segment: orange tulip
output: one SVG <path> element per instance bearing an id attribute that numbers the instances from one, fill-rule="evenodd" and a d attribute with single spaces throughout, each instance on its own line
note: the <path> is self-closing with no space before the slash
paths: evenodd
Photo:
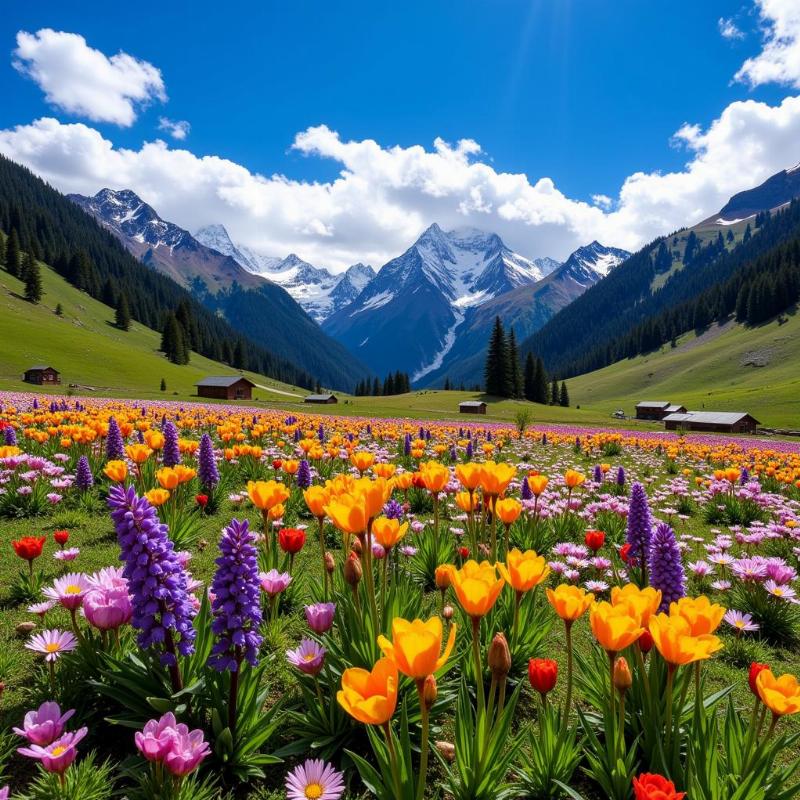
<path id="1" fill-rule="evenodd" d="M 758 673 L 756 680 L 757 693 L 764 704 L 776 716 L 790 715 L 800 712 L 800 686 L 796 677 L 786 673 L 777 679 L 768 667 Z"/>
<path id="2" fill-rule="evenodd" d="M 548 588 L 546 592 L 548 600 L 558 615 L 565 622 L 572 623 L 583 615 L 594 601 L 594 595 L 576 586 L 568 584 L 560 584 L 555 590 Z"/>
<path id="3" fill-rule="evenodd" d="M 112 481 L 118 483 L 125 481 L 128 473 L 126 461 L 118 460 L 110 460 L 103 469 L 105 475 Z"/>
<path id="4" fill-rule="evenodd" d="M 488 461 L 481 465 L 480 476 L 480 484 L 486 494 L 495 497 L 502 495 L 516 474 L 516 467 L 506 463 L 497 463 L 493 461 Z"/>
<path id="5" fill-rule="evenodd" d="M 528 483 L 532 493 L 538 498 L 545 490 L 549 482 L 549 477 L 542 475 L 533 475 L 528 477 Z"/>
<path id="6" fill-rule="evenodd" d="M 364 451 L 358 451 L 352 453 L 350 456 L 351 463 L 362 473 L 371 467 L 375 459 L 375 455 L 372 453 Z"/>
<path id="7" fill-rule="evenodd" d="M 657 612 L 660 605 L 662 596 L 661 592 L 651 587 L 640 588 L 634 584 L 627 584 L 622 587 L 613 587 L 611 591 L 611 606 L 626 606 L 630 615 L 635 617 L 641 627 L 647 628 L 651 617 Z"/>
<path id="8" fill-rule="evenodd" d="M 311 486 L 303 492 L 304 499 L 309 510 L 313 516 L 319 519 L 325 516 L 324 506 L 330 501 L 330 494 L 325 488 L 318 486 Z"/>
<path id="9" fill-rule="evenodd" d="M 692 636 L 690 623 L 682 616 L 669 616 L 662 613 L 651 617 L 649 624 L 649 629 L 656 647 L 663 658 L 674 667 L 709 658 L 723 646 L 718 637 L 708 634 Z"/>
<path id="10" fill-rule="evenodd" d="M 456 493 L 454 499 L 457 506 L 463 511 L 467 513 L 471 513 L 475 511 L 479 502 L 478 497 L 474 494 L 465 491 Z"/>
<path id="11" fill-rule="evenodd" d="M 443 632 L 441 618 L 432 616 L 427 622 L 417 619 L 411 622 L 396 616 L 392 623 L 392 641 L 381 635 L 378 639 L 378 644 L 385 656 L 393 660 L 402 673 L 417 680 L 422 680 L 438 671 L 446 662 L 452 651 L 455 642 L 456 624 L 451 625 L 447 642 L 443 653 L 441 652 Z"/>
<path id="12" fill-rule="evenodd" d="M 399 520 L 382 517 L 378 517 L 374 519 L 372 527 L 372 533 L 376 541 L 382 546 L 388 550 L 395 546 L 406 534 L 409 526 L 409 522 L 405 522 L 401 525 Z"/>
<path id="13" fill-rule="evenodd" d="M 363 498 L 344 494 L 332 499 L 325 507 L 325 512 L 337 528 L 345 533 L 352 534 L 362 534 L 366 533 L 368 519 Z"/>
<path id="14" fill-rule="evenodd" d="M 671 604 L 669 610 L 670 616 L 680 615 L 689 623 L 691 635 L 696 636 L 715 633 L 721 622 L 725 613 L 726 609 L 720 605 L 711 603 L 706 596 L 702 595 L 696 598 L 685 597 Z"/>
<path id="15" fill-rule="evenodd" d="M 591 629 L 600 646 L 609 653 L 617 653 L 623 650 L 638 640 L 644 630 L 639 623 L 637 616 L 630 614 L 627 606 L 623 605 L 612 606 L 609 602 L 592 603 L 589 615 Z"/>
<path id="16" fill-rule="evenodd" d="M 476 463 L 468 463 L 464 464 L 457 464 L 455 467 L 455 473 L 457 478 L 464 488 L 471 492 L 477 488 L 480 482 L 481 474 L 481 465 Z"/>
<path id="17" fill-rule="evenodd" d="M 288 499 L 290 495 L 288 488 L 283 484 L 273 480 L 267 481 L 248 481 L 247 487 L 248 495 L 252 503 L 262 511 L 267 511 L 274 506 L 282 503 Z"/>
<path id="18" fill-rule="evenodd" d="M 149 457 L 153 451 L 145 445 L 136 443 L 138 444 L 127 445 L 125 449 L 128 456 L 135 464 L 140 465 L 144 463 Z"/>
<path id="19" fill-rule="evenodd" d="M 164 442 L 164 435 L 159 431 L 151 429 L 143 432 L 143 437 L 146 444 L 149 448 L 155 451 L 162 449 Z"/>
<path id="20" fill-rule="evenodd" d="M 497 499 L 494 504 L 494 512 L 501 521 L 506 525 L 512 525 L 518 518 L 522 510 L 522 505 L 518 500 L 511 498 Z"/>
<path id="21" fill-rule="evenodd" d="M 421 478 L 427 490 L 432 493 L 440 493 L 445 487 L 450 479 L 450 473 L 448 468 L 438 462 L 430 461 L 420 465 L 420 471 Z"/>
<path id="22" fill-rule="evenodd" d="M 161 506 L 170 498 L 170 492 L 165 489 L 159 488 L 154 488 L 145 493 L 146 499 L 154 506 Z"/>
<path id="23" fill-rule="evenodd" d="M 364 503 L 366 513 L 368 520 L 379 515 L 390 496 L 392 488 L 390 483 L 386 480 L 382 478 L 371 479 L 367 477 L 356 479 L 353 490 L 354 494 L 362 498 Z"/>
<path id="24" fill-rule="evenodd" d="M 504 585 L 503 579 L 497 577 L 496 568 L 489 561 L 484 561 L 479 564 L 470 558 L 460 570 L 451 565 L 451 584 L 464 611 L 475 620 L 482 617 L 493 607 Z"/>
<path id="25" fill-rule="evenodd" d="M 171 467 L 163 467 L 156 471 L 156 478 L 160 485 L 163 489 L 174 490 L 179 484 L 179 476 L 175 469 Z"/>
<path id="26" fill-rule="evenodd" d="M 585 482 L 587 476 L 575 470 L 569 469 L 564 474 L 564 481 L 566 486 L 571 490 L 577 488 Z"/>
<path id="27" fill-rule="evenodd" d="M 507 554 L 506 564 L 498 563 L 497 568 L 504 580 L 517 592 L 526 592 L 543 582 L 549 576 L 550 570 L 544 557 L 538 555 L 534 550 L 528 550 L 523 553 L 519 549 L 515 548 Z"/>
<path id="28" fill-rule="evenodd" d="M 399 676 L 396 664 L 390 658 L 380 658 L 371 671 L 358 668 L 350 668 L 345 670 L 342 676 L 342 689 L 337 692 L 337 700 L 348 714 L 364 724 L 383 725 L 391 719 L 396 708 Z"/>

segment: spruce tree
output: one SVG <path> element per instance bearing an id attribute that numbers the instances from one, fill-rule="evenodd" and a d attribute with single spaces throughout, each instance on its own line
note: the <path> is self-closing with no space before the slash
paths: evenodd
<path id="1" fill-rule="evenodd" d="M 524 372 L 524 386 L 523 390 L 525 399 L 529 401 L 534 401 L 535 397 L 536 364 L 532 352 L 529 351 L 526 358 Z"/>
<path id="2" fill-rule="evenodd" d="M 25 299 L 34 304 L 41 302 L 43 292 L 41 275 L 39 263 L 28 253 L 25 261 L 22 278 L 25 284 Z"/>
<path id="3" fill-rule="evenodd" d="M 21 277 L 21 257 L 19 240 L 16 228 L 12 228 L 6 242 L 5 261 L 6 268 L 10 275 L 17 277 Z"/>
<path id="4" fill-rule="evenodd" d="M 550 405 L 558 405 L 559 401 L 559 389 L 557 380 L 554 376 L 551 383 L 550 396 Z"/>
<path id="5" fill-rule="evenodd" d="M 115 316 L 115 325 L 121 330 L 128 331 L 130 327 L 131 321 L 130 311 L 127 296 L 124 292 L 120 292 L 116 305 Z"/>
<path id="6" fill-rule="evenodd" d="M 160 389 L 162 392 L 166 391 L 167 387 L 166 383 L 165 378 L 162 377 L 160 384 Z"/>
<path id="7" fill-rule="evenodd" d="M 61 303 L 60 302 L 56 304 L 55 310 L 55 314 L 58 316 L 63 316 L 63 307 Z"/>
<path id="8" fill-rule="evenodd" d="M 381 388 L 379 380 L 376 376 L 373 381 L 372 394 L 374 396 L 380 396 L 381 392 Z"/>
<path id="9" fill-rule="evenodd" d="M 559 402 L 560 406 L 565 407 L 569 407 L 570 403 L 569 398 L 567 387 L 565 381 L 562 381 L 560 389 Z"/>
<path id="10" fill-rule="evenodd" d="M 536 363 L 536 368 L 534 384 L 534 402 L 542 404 L 547 404 L 549 399 L 548 388 L 547 375 L 542 358 L 538 357 Z"/>
<path id="11" fill-rule="evenodd" d="M 508 341 L 508 364 L 510 376 L 510 395 L 515 398 L 521 398 L 523 394 L 523 377 L 519 357 L 518 349 L 513 325 L 510 329 Z"/>
<path id="12" fill-rule="evenodd" d="M 500 397 L 509 397 L 511 386 L 509 371 L 508 349 L 505 335 L 500 317 L 496 316 L 488 348 L 485 369 L 485 389 L 487 394 Z"/>

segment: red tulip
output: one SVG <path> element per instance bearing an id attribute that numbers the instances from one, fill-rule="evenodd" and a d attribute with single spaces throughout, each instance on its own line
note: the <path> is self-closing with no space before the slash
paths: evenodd
<path id="1" fill-rule="evenodd" d="M 305 531 L 301 529 L 289 528 L 284 528 L 279 531 L 278 538 L 279 545 L 284 552 L 294 555 L 302 550 L 305 542 Z"/>
<path id="2" fill-rule="evenodd" d="M 465 559 L 469 557 L 469 549 L 463 546 L 458 548 L 458 552 L 460 557 L 463 559 Z"/>
<path id="3" fill-rule="evenodd" d="M 277 470 L 281 470 L 280 469 L 282 465 L 282 460 L 280 459 L 274 459 L 272 463 L 273 469 Z"/>
<path id="4" fill-rule="evenodd" d="M 763 663 L 753 662 L 750 667 L 748 679 L 750 689 L 755 696 L 760 698 L 760 696 L 756 684 L 756 680 L 760 672 L 766 669 L 770 669 L 768 665 Z"/>
<path id="5" fill-rule="evenodd" d="M 649 630 L 645 630 L 640 636 L 638 640 L 638 644 L 642 653 L 646 655 L 652 649 L 653 645 L 653 638 Z"/>
<path id="6" fill-rule="evenodd" d="M 605 532 L 598 530 L 588 530 L 585 535 L 585 543 L 588 548 L 595 552 L 604 546 L 605 539 Z"/>
<path id="7" fill-rule="evenodd" d="M 69 538 L 69 534 L 67 530 L 56 530 L 53 534 L 53 538 L 58 545 L 62 547 L 66 544 Z"/>
<path id="8" fill-rule="evenodd" d="M 197 494 L 195 497 L 195 501 L 200 508 L 205 509 L 208 503 L 209 498 L 208 495 L 202 494 Z"/>
<path id="9" fill-rule="evenodd" d="M 414 473 L 412 479 L 412 483 L 414 487 L 419 488 L 425 488 L 425 484 L 422 476 L 418 473 Z"/>
<path id="10" fill-rule="evenodd" d="M 676 792 L 674 784 L 659 774 L 643 773 L 633 779 L 633 785 L 635 796 L 635 800 L 682 800 L 685 796 L 686 792 Z"/>
<path id="11" fill-rule="evenodd" d="M 29 536 L 11 542 L 16 555 L 28 562 L 30 573 L 33 574 L 33 561 L 41 555 L 44 544 L 46 540 L 46 536 L 36 537 Z"/>
<path id="12" fill-rule="evenodd" d="M 558 671 L 558 665 L 556 661 L 549 659 L 533 658 L 529 660 L 528 673 L 531 685 L 540 695 L 544 696 L 554 688 L 556 684 Z"/>
<path id="13" fill-rule="evenodd" d="M 629 543 L 627 543 L 620 548 L 619 554 L 621 559 L 624 563 L 628 563 L 628 556 L 631 546 Z"/>

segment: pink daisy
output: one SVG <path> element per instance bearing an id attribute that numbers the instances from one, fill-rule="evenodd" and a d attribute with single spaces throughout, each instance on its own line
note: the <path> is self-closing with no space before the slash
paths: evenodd
<path id="1" fill-rule="evenodd" d="M 45 661 L 49 662 L 53 662 L 59 658 L 62 653 L 69 652 L 75 649 L 77 645 L 76 637 L 70 631 L 50 630 L 46 630 L 40 633 L 32 635 L 25 645 L 26 648 L 35 652 L 40 653 L 45 655 Z"/>
<path id="2" fill-rule="evenodd" d="M 288 774 L 286 780 L 287 800 L 339 800 L 344 792 L 344 784 L 342 774 L 331 765 L 320 759 L 309 759 Z"/>

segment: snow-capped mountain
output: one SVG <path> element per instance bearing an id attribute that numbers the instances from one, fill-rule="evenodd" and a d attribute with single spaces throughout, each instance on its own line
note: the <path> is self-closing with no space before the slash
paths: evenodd
<path id="1" fill-rule="evenodd" d="M 535 262 L 511 251 L 496 234 L 468 228 L 445 232 L 434 222 L 404 254 L 388 262 L 351 303 L 332 314 L 323 324 L 324 329 L 347 346 L 379 374 L 398 369 L 411 373 L 415 381 L 439 367 L 456 340 L 456 330 L 469 310 L 510 290 L 539 281 L 559 263 L 549 259 Z"/>
<path id="2" fill-rule="evenodd" d="M 224 226 L 216 224 L 200 228 L 194 236 L 207 246 L 227 255 L 234 259 L 246 270 L 281 286 L 296 300 L 313 319 L 320 322 L 347 303 L 351 302 L 375 275 L 371 267 L 360 264 L 351 266 L 344 274 L 333 274 L 325 268 L 316 267 L 294 254 L 281 258 L 263 255 L 245 246 L 233 242 Z"/>
<path id="3" fill-rule="evenodd" d="M 621 249 L 604 246 L 595 240 L 590 244 L 579 248 L 571 254 L 567 260 L 558 270 L 560 277 L 570 279 L 587 288 L 601 278 L 606 276 L 613 268 L 630 256 L 629 252 Z"/>

